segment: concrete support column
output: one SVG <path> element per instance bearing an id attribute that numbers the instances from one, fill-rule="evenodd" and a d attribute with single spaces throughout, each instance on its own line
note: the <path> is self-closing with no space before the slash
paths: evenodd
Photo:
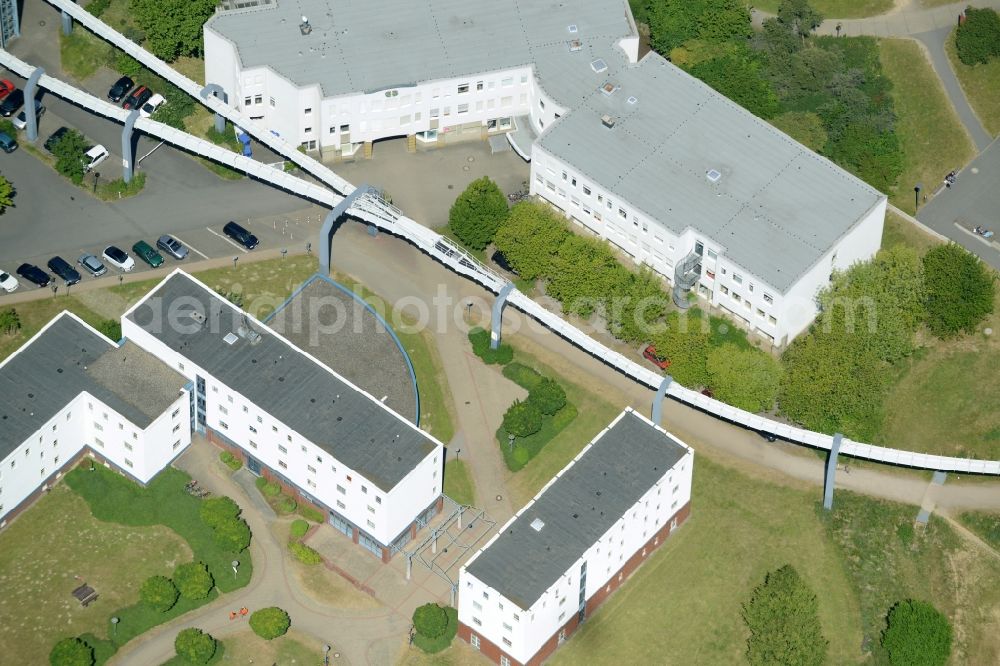
<path id="1" fill-rule="evenodd" d="M 132 146 L 132 136 L 134 128 L 134 124 L 140 115 L 138 109 L 133 109 L 128 115 L 125 122 L 122 133 L 123 180 L 126 184 L 131 181 L 133 173 L 133 160 L 134 158 Z"/>
<path id="2" fill-rule="evenodd" d="M 651 419 L 657 426 L 661 425 L 662 417 L 662 405 L 666 395 L 666 392 L 673 381 L 671 375 L 666 375 L 658 388 L 652 406 L 651 415 Z"/>
<path id="3" fill-rule="evenodd" d="M 37 66 L 27 80 L 24 91 L 25 98 L 24 111 L 27 123 L 26 128 L 27 139 L 32 142 L 36 141 L 38 137 L 37 128 L 37 117 L 35 105 L 35 100 L 37 92 L 37 84 L 40 78 L 44 73 L 44 69 Z"/>
<path id="4" fill-rule="evenodd" d="M 219 84 L 209 83 L 201 90 L 200 95 L 203 99 L 207 99 L 210 94 L 220 99 L 223 103 L 228 104 L 228 98 L 223 88 Z M 225 117 L 218 113 L 215 113 L 214 118 L 216 131 L 222 134 L 225 130 L 225 125 L 226 121 Z"/>
<path id="5" fill-rule="evenodd" d="M 437 554 L 437 547 L 438 533 L 436 529 L 435 529 L 432 534 L 431 554 Z"/>
<path id="6" fill-rule="evenodd" d="M 462 519 L 464 511 L 464 506 L 460 507 L 458 512 L 457 519 L 457 527 L 458 529 L 462 529 Z"/>
<path id="7" fill-rule="evenodd" d="M 366 183 L 355 189 L 352 193 L 345 198 L 327 214 L 320 231 L 319 244 L 320 272 L 324 275 L 330 274 L 331 238 L 334 224 L 347 211 L 357 198 L 367 193 L 371 188 Z"/>
<path id="8" fill-rule="evenodd" d="M 368 227 L 368 235 L 372 237 L 377 237 L 378 232 L 378 228 L 377 226 L 373 224 L 369 224 Z"/>
<path id="9" fill-rule="evenodd" d="M 500 346 L 501 336 L 502 314 L 503 308 L 510 293 L 514 290 L 515 286 L 513 282 L 508 282 L 500 291 L 493 306 L 492 311 L 491 349 L 496 349 Z"/>
<path id="10" fill-rule="evenodd" d="M 833 494 L 835 482 L 836 469 L 839 451 L 843 437 L 842 433 L 836 433 L 833 438 L 827 462 L 824 489 L 824 503 L 823 505 L 825 510 L 832 510 L 833 500 Z"/>
<path id="11" fill-rule="evenodd" d="M 65 11 L 61 13 L 61 21 L 62 33 L 64 36 L 68 36 L 72 33 L 73 25 L 73 21 L 72 16 Z"/>
<path id="12" fill-rule="evenodd" d="M 412 570 L 412 555 L 408 554 L 406 556 L 406 580 L 409 581 L 411 580 Z"/>

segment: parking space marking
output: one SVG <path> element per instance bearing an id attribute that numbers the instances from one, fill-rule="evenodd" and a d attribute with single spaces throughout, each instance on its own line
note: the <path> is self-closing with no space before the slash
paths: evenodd
<path id="1" fill-rule="evenodd" d="M 175 238 L 182 243 L 191 250 L 205 259 L 210 259 L 210 257 L 197 249 L 193 245 L 186 241 L 185 241 L 178 236 L 174 234 L 174 238 Z"/>
<path id="2" fill-rule="evenodd" d="M 248 250 L 239 245 L 226 236 L 215 231 L 211 227 L 206 227 L 206 230 L 225 241 L 242 252 L 247 254 Z"/>

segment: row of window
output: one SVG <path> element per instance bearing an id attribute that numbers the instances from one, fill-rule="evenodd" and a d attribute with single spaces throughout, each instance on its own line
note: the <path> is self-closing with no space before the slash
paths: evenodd
<path id="1" fill-rule="evenodd" d="M 744 299 L 740 293 L 732 291 L 725 285 L 721 285 L 720 288 L 721 293 L 730 297 L 734 302 L 743 304 L 745 310 L 749 311 L 753 308 L 749 298 Z M 775 316 L 769 315 L 762 309 L 758 307 L 755 312 L 758 318 L 767 320 L 770 325 L 777 325 L 777 320 Z"/>

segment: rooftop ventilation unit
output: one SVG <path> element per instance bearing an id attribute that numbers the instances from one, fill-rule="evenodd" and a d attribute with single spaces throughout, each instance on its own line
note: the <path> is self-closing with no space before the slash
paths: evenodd
<path id="1" fill-rule="evenodd" d="M 201 312 L 193 309 L 190 313 L 191 318 L 198 324 L 204 324 L 206 320 L 205 315 Z"/>
<path id="2" fill-rule="evenodd" d="M 721 172 L 713 168 L 707 171 L 706 174 L 707 179 L 712 183 L 718 183 L 722 176 Z"/>
<path id="3" fill-rule="evenodd" d="M 610 81 L 605 83 L 601 86 L 601 90 L 605 95 L 610 96 L 616 92 L 620 87 L 616 84 Z"/>
<path id="4" fill-rule="evenodd" d="M 572 34 L 576 34 L 578 32 L 578 28 L 576 24 L 570 24 L 568 27 L 568 32 Z"/>
<path id="5" fill-rule="evenodd" d="M 607 114 L 603 114 L 601 118 L 602 123 L 606 128 L 610 129 L 614 127 L 616 122 L 614 118 Z"/>
<path id="6" fill-rule="evenodd" d="M 262 336 L 250 326 L 248 317 L 244 315 L 240 324 L 236 330 L 236 334 L 240 337 L 250 342 L 251 345 L 256 345 L 261 341 Z"/>
<path id="7" fill-rule="evenodd" d="M 232 332 L 228 332 L 225 337 L 224 335 L 223 341 L 228 345 L 232 345 L 240 338 Z"/>
<path id="8" fill-rule="evenodd" d="M 592 61 L 590 65 L 593 71 L 597 73 L 601 73 L 607 70 L 607 66 L 606 62 L 602 59 L 599 58 Z"/>
<path id="9" fill-rule="evenodd" d="M 307 17 L 304 14 L 301 18 L 301 22 L 299 26 L 302 36 L 311 34 L 312 28 Z"/>
<path id="10" fill-rule="evenodd" d="M 575 39 L 568 42 L 569 50 L 571 52 L 578 52 L 582 50 L 582 43 L 580 39 Z"/>
<path id="11" fill-rule="evenodd" d="M 530 524 L 530 525 L 535 531 L 540 532 L 544 528 L 545 524 L 541 519 L 536 517 Z"/>

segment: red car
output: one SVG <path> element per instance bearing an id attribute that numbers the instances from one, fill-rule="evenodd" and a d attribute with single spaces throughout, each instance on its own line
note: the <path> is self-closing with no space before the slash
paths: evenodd
<path id="1" fill-rule="evenodd" d="M 9 80 L 4 79 L 0 81 L 0 101 L 7 96 L 16 89 L 15 85 Z"/>
<path id="2" fill-rule="evenodd" d="M 669 359 L 658 356 L 654 345 L 647 345 L 642 353 L 643 357 L 651 362 L 663 371 L 671 365 Z"/>

